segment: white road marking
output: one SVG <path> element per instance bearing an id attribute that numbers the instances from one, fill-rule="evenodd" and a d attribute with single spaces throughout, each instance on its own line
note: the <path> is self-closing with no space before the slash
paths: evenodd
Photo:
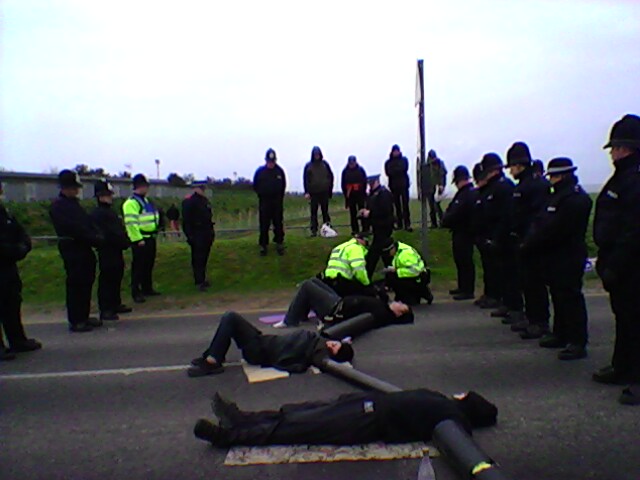
<path id="1" fill-rule="evenodd" d="M 110 375 L 125 375 L 125 376 L 143 373 L 170 372 L 177 371 L 185 371 L 190 365 L 171 365 L 169 366 L 140 367 L 113 369 L 90 370 L 82 371 L 67 371 L 39 373 L 30 373 L 16 374 L 0 375 L 0 381 L 5 380 L 20 380 L 43 379 L 49 379 L 73 377 L 86 377 Z M 240 362 L 225 363 L 225 367 L 230 367 L 241 366 Z"/>

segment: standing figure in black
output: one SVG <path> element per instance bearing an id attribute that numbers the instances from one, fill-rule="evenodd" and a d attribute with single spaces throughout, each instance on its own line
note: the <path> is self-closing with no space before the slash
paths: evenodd
<path id="1" fill-rule="evenodd" d="M 367 208 L 360 212 L 361 216 L 367 219 L 372 229 L 373 237 L 366 259 L 366 267 L 369 279 L 371 279 L 384 248 L 388 240 L 393 234 L 394 221 L 393 212 L 393 196 L 385 187 L 380 184 L 380 174 L 367 177 L 369 188 L 369 195 L 367 203 Z"/>
<path id="2" fill-rule="evenodd" d="M 518 182 L 513 193 L 513 206 L 508 243 L 505 247 L 507 273 L 505 275 L 506 281 L 510 281 L 512 271 L 517 270 L 520 289 L 522 293 L 518 292 L 518 296 L 524 295 L 525 317 L 521 311 L 507 310 L 506 305 L 491 315 L 504 317 L 503 323 L 513 325 L 512 330 L 519 331 L 522 339 L 539 339 L 549 331 L 549 293 L 545 284 L 541 259 L 536 254 L 521 255 L 518 246 L 527 235 L 535 217 L 541 212 L 546 205 L 550 191 L 549 182 L 542 176 L 536 175 L 530 151 L 525 142 L 515 142 L 507 151 L 507 166 L 513 178 Z"/>
<path id="3" fill-rule="evenodd" d="M 388 178 L 388 184 L 391 191 L 393 200 L 395 207 L 396 225 L 398 230 L 404 228 L 408 231 L 412 231 L 411 225 L 409 203 L 409 191 L 410 183 L 408 171 L 409 165 L 407 158 L 403 156 L 400 147 L 393 144 L 389 158 L 385 161 L 385 172 Z"/>
<path id="4" fill-rule="evenodd" d="M 50 210 L 50 215 L 56 233 L 58 237 L 58 247 L 63 261 L 66 274 L 66 304 L 70 332 L 87 332 L 102 325 L 102 320 L 89 316 L 90 311 L 92 288 L 95 278 L 96 259 L 93 248 L 102 246 L 104 238 L 89 215 L 81 205 L 78 197 L 82 186 L 77 173 L 70 170 L 62 170 L 59 174 L 58 178 L 60 189 L 60 194 L 52 203 Z"/>
<path id="5" fill-rule="evenodd" d="M 284 170 L 277 163 L 276 152 L 270 148 L 265 154 L 265 164 L 256 170 L 253 181 L 253 187 L 259 199 L 259 226 L 260 232 L 259 236 L 260 256 L 267 256 L 269 238 L 269 229 L 273 224 L 274 240 L 278 255 L 284 255 L 284 247 L 283 204 L 286 187 L 286 178 Z"/>
<path id="6" fill-rule="evenodd" d="M 315 145 L 312 150 L 311 159 L 306 165 L 304 169 L 303 178 L 305 196 L 310 202 L 310 226 L 311 236 L 317 236 L 318 230 L 318 222 L 317 215 L 319 206 L 321 211 L 323 224 L 330 224 L 331 220 L 329 213 L 329 200 L 331 199 L 334 185 L 334 176 L 329 164 L 324 158 L 321 149 Z"/>
<path id="7" fill-rule="evenodd" d="M 35 339 L 27 338 L 21 321 L 22 284 L 18 269 L 17 262 L 25 258 L 32 248 L 30 237 L 12 214 L 0 202 L 0 352 L 0 361 L 15 359 L 15 353 L 33 351 L 41 348 L 42 344 Z M 9 350 L 6 349 L 3 339 L 2 330 L 9 344 Z M 0 196 L 3 192 L 2 185 L 0 181 Z"/>
<path id="8" fill-rule="evenodd" d="M 455 300 L 466 300 L 474 298 L 475 284 L 475 267 L 473 259 L 474 240 L 473 223 L 473 215 L 478 193 L 473 187 L 468 169 L 463 166 L 457 166 L 453 174 L 453 182 L 456 186 L 457 192 L 448 207 L 442 219 L 442 227 L 452 230 L 452 249 L 457 271 L 458 288 L 450 292 Z"/>
<path id="9" fill-rule="evenodd" d="M 431 225 L 432 228 L 439 228 L 441 225 L 443 214 L 439 199 L 435 195 L 442 195 L 446 186 L 446 182 L 447 170 L 442 160 L 438 156 L 434 149 L 428 151 L 426 164 L 428 177 L 427 193 Z"/>
<path id="10" fill-rule="evenodd" d="M 484 207 L 483 198 L 487 183 L 482 167 L 481 163 L 479 162 L 473 166 L 472 174 L 476 187 L 477 194 L 475 203 L 472 214 L 472 230 L 474 238 L 474 243 L 480 255 L 483 277 L 483 292 L 481 296 L 474 301 L 474 305 L 483 308 L 492 308 L 499 305 L 501 294 L 498 273 L 492 264 L 493 256 L 489 254 L 489 249 L 485 248 L 485 241 L 488 237 L 489 233 L 487 227 L 487 223 L 484 218 Z"/>
<path id="11" fill-rule="evenodd" d="M 105 180 L 101 180 L 95 183 L 94 191 L 97 202 L 97 206 L 91 214 L 92 219 L 104 237 L 104 242 L 98 248 L 99 273 L 98 282 L 98 301 L 101 320 L 119 320 L 118 313 L 131 313 L 132 309 L 122 304 L 121 293 L 121 285 L 125 267 L 123 251 L 129 248 L 130 242 L 122 220 L 113 209 L 113 198 L 114 194 L 113 187 Z"/>
<path id="12" fill-rule="evenodd" d="M 592 204 L 590 197 L 580 186 L 574 173 L 577 168 L 569 158 L 555 158 L 549 162 L 547 171 L 553 188 L 545 206 L 535 218 L 520 246 L 521 258 L 534 258 L 539 264 L 545 283 L 549 286 L 554 309 L 553 333 L 546 334 L 538 343 L 545 348 L 564 348 L 557 357 L 562 360 L 573 360 L 586 357 L 587 331 L 587 312 L 582 289 L 585 263 L 587 259 L 587 247 L 585 238 Z"/>
<path id="13" fill-rule="evenodd" d="M 358 220 L 360 210 L 364 209 L 366 205 L 366 198 L 367 176 L 363 167 L 358 164 L 356 156 L 352 155 L 348 157 L 347 164 L 342 173 L 341 183 L 342 189 L 345 199 L 345 208 L 349 209 L 352 236 L 360 232 Z M 362 228 L 363 232 L 368 230 L 368 225 L 366 219 L 361 218 Z"/>
<path id="14" fill-rule="evenodd" d="M 187 238 L 187 241 L 191 248 L 191 259 L 195 285 L 201 291 L 205 291 L 210 285 L 206 274 L 208 261 L 212 245 L 215 239 L 214 224 L 212 217 L 212 208 L 209 200 L 205 192 L 207 181 L 193 181 L 193 193 L 182 201 L 182 208 L 183 230 Z"/>
<path id="15" fill-rule="evenodd" d="M 615 170 L 612 176 L 603 187 L 597 199 L 594 223 L 594 240 L 598 248 L 598 259 L 596 268 L 605 289 L 609 292 L 611 307 L 615 316 L 616 326 L 615 346 L 611 364 L 594 373 L 593 379 L 601 383 L 616 384 L 627 383 L 631 385 L 622 392 L 619 402 L 628 405 L 640 405 L 640 180 L 640 116 L 628 114 L 613 125 L 609 142 L 604 146 L 610 150 Z"/>

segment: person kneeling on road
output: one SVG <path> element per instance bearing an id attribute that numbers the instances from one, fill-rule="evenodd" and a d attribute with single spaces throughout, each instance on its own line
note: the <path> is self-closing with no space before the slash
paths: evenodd
<path id="1" fill-rule="evenodd" d="M 309 313 L 313 310 L 322 322 L 338 322 L 365 313 L 370 313 L 374 316 L 378 327 L 394 324 L 413 323 L 413 313 L 408 305 L 401 302 L 393 302 L 389 304 L 375 297 L 359 295 L 352 295 L 342 298 L 334 291 L 319 279 L 313 278 L 303 282 L 291 303 L 283 321 L 273 324 L 274 328 L 297 327 L 301 321 L 308 319 Z"/>
<path id="2" fill-rule="evenodd" d="M 419 305 L 421 298 L 425 299 L 429 305 L 433 302 L 433 295 L 429 287 L 430 279 L 430 273 L 419 253 L 409 245 L 396 241 L 392 238 L 388 238 L 384 243 L 382 248 L 383 256 L 387 258 L 390 265 L 384 269 L 386 286 L 395 292 L 395 299 L 410 305 Z"/>
<path id="3" fill-rule="evenodd" d="M 189 377 L 199 377 L 223 372 L 227 353 L 232 339 L 242 352 L 242 356 L 248 363 L 265 367 L 271 367 L 293 373 L 301 373 L 307 370 L 312 364 L 320 362 L 323 357 L 328 357 L 337 362 L 348 362 L 352 360 L 354 354 L 352 346 L 346 342 L 322 339 L 318 333 L 302 330 L 284 335 L 265 335 L 240 315 L 235 312 L 227 312 L 222 317 L 219 325 L 209 347 L 203 352 L 201 356 L 191 361 L 192 366 L 187 371 Z"/>
<path id="4" fill-rule="evenodd" d="M 448 397 L 440 393 L 424 389 L 418 389 L 391 393 L 365 392 L 346 394 L 330 401 L 308 402 L 284 405 L 278 411 L 245 412 L 240 410 L 237 405 L 216 393 L 212 405 L 218 420 L 199 419 L 193 431 L 196 437 L 222 448 L 233 446 L 313 444 L 352 445 L 382 441 L 388 443 L 400 443 L 430 440 L 436 425 L 445 420 L 453 420 L 470 433 L 473 429 L 496 425 L 498 409 L 478 393 L 472 392 Z"/>

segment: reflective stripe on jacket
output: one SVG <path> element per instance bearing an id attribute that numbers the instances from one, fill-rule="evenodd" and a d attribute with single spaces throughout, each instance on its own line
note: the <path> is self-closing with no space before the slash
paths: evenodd
<path id="1" fill-rule="evenodd" d="M 159 220 L 159 214 L 154 205 L 144 197 L 134 195 L 123 203 L 122 207 L 125 225 L 130 241 L 134 243 L 156 234 L 158 230 Z"/>
<path id="2" fill-rule="evenodd" d="M 366 248 L 358 243 L 356 239 L 352 239 L 335 247 L 331 252 L 327 266 L 324 273 L 325 277 L 330 278 L 337 278 L 339 275 L 348 280 L 355 279 L 365 286 L 369 286 L 370 282 L 366 269 Z"/>
<path id="3" fill-rule="evenodd" d="M 419 253 L 412 247 L 399 241 L 397 251 L 393 259 L 393 266 L 399 278 L 407 278 L 418 277 L 422 273 L 426 271 L 424 263 Z"/>

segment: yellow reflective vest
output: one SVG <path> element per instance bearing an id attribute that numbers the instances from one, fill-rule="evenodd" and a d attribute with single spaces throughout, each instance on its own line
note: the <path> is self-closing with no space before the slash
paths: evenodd
<path id="1" fill-rule="evenodd" d="M 124 202 L 122 207 L 125 225 L 128 236 L 132 243 L 138 242 L 155 235 L 157 233 L 159 224 L 159 214 L 155 207 L 149 200 L 144 197 L 135 194 Z"/>
<path id="2" fill-rule="evenodd" d="M 365 286 L 369 286 L 370 282 L 366 269 L 366 255 L 367 251 L 365 247 L 358 243 L 356 239 L 352 239 L 335 247 L 332 251 L 326 268 L 324 274 L 326 278 L 334 279 L 340 276 L 348 280 L 355 279 Z"/>
<path id="3" fill-rule="evenodd" d="M 407 278 L 418 277 L 422 273 L 426 271 L 424 263 L 419 253 L 411 246 L 398 241 L 398 246 L 397 251 L 393 259 L 392 265 L 395 269 L 396 273 L 399 278 Z"/>

